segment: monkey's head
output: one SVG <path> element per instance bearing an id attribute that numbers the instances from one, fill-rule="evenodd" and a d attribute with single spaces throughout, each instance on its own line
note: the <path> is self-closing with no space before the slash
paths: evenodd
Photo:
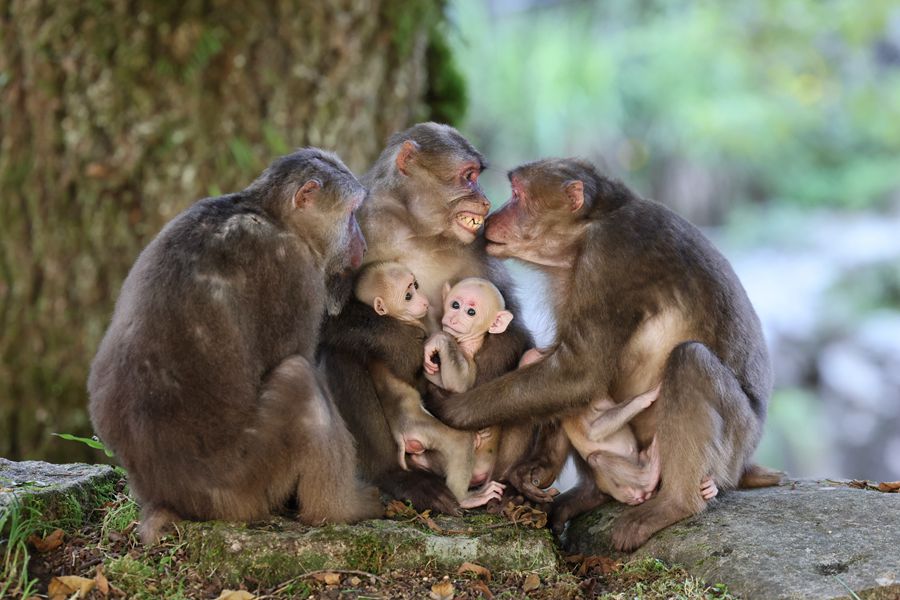
<path id="1" fill-rule="evenodd" d="M 397 262 L 384 261 L 369 264 L 359 273 L 354 290 L 355 295 L 358 300 L 371 306 L 380 316 L 388 316 L 409 322 L 415 322 L 425 317 L 429 308 L 428 300 L 419 290 L 419 286 L 413 273 L 403 265 Z"/>
<path id="2" fill-rule="evenodd" d="M 512 191 L 511 198 L 487 220 L 485 235 L 488 241 L 487 250 L 489 254 L 502 258 L 517 258 L 537 265 L 553 267 L 568 267 L 573 264 L 596 204 L 603 200 L 598 200 L 610 186 L 609 181 L 599 174 L 591 164 L 578 159 L 545 159 L 520 166 L 508 173 Z"/>
<path id="3" fill-rule="evenodd" d="M 397 187 L 417 230 L 424 235 L 445 237 L 466 244 L 474 241 L 491 206 L 477 180 L 486 167 L 484 158 L 460 133 L 450 126 L 430 122 L 418 124 L 391 137 L 379 163 L 392 174 L 393 183 Z"/>
<path id="4" fill-rule="evenodd" d="M 459 342 L 469 341 L 482 338 L 487 333 L 503 333 L 513 318 L 512 313 L 506 310 L 503 296 L 491 282 L 481 278 L 465 278 L 451 288 L 448 282 L 444 284 L 443 292 L 444 310 L 442 321 L 442 328 Z"/>
<path id="5" fill-rule="evenodd" d="M 305 148 L 277 159 L 245 191 L 254 194 L 275 218 L 307 243 L 317 256 L 322 258 L 326 273 L 331 275 L 359 267 L 367 247 L 355 215 L 366 196 L 366 190 L 338 157 L 334 154 L 314 148 Z"/>

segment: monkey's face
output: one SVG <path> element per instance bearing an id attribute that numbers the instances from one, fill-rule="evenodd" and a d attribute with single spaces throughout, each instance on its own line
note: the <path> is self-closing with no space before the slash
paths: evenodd
<path id="1" fill-rule="evenodd" d="M 326 174 L 308 181 L 296 192 L 294 203 L 298 225 L 325 259 L 326 270 L 331 273 L 337 273 L 349 269 L 355 269 L 359 267 L 366 249 L 366 244 L 355 215 L 366 195 L 366 191 L 349 172 Z"/>
<path id="2" fill-rule="evenodd" d="M 447 238 L 466 244 L 474 242 L 491 206 L 481 189 L 478 179 L 485 167 L 482 157 L 460 134 L 450 127 L 430 123 L 415 126 L 410 133 L 411 137 L 398 146 L 396 165 L 408 194 L 408 209 L 419 232 L 430 236 Z"/>
<path id="3" fill-rule="evenodd" d="M 512 171 L 509 176 L 512 190 L 511 198 L 496 212 L 488 218 L 485 233 L 488 253 L 499 258 L 515 258 L 538 265 L 552 267 L 569 267 L 574 261 L 579 240 L 584 228 L 582 220 L 583 194 L 583 184 L 580 180 L 569 178 L 555 170 L 552 163 L 548 161 L 541 163 L 533 163 Z"/>
<path id="4" fill-rule="evenodd" d="M 403 320 L 410 321 L 419 320 L 425 317 L 429 308 L 429 303 L 425 295 L 420 292 L 418 283 L 411 271 L 406 271 L 392 281 L 390 287 L 385 293 L 384 301 L 390 315 Z"/>
<path id="5" fill-rule="evenodd" d="M 512 314 L 503 309 L 503 300 L 496 288 L 485 281 L 473 277 L 462 281 L 444 292 L 444 311 L 442 319 L 442 329 L 453 336 L 458 341 L 465 341 L 479 338 L 488 333 L 502 333 L 512 319 Z"/>

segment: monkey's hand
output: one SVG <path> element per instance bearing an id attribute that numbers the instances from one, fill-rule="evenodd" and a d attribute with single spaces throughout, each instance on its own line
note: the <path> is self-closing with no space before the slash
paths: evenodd
<path id="1" fill-rule="evenodd" d="M 446 347 L 446 339 L 440 334 L 436 334 L 427 340 L 424 346 L 424 358 L 423 367 L 427 375 L 436 375 L 440 370 L 440 351 Z"/>
<path id="2" fill-rule="evenodd" d="M 647 408 L 655 402 L 659 396 L 661 388 L 661 383 L 652 389 L 635 397 L 633 401 L 640 406 L 642 410 Z"/>
<path id="3" fill-rule="evenodd" d="M 555 475 L 549 472 L 548 465 L 538 459 L 519 464 L 509 475 L 510 483 L 529 499 L 538 503 L 547 503 L 552 502 L 553 498 L 559 494 L 559 490 L 553 487 L 548 487 L 555 479 Z"/>

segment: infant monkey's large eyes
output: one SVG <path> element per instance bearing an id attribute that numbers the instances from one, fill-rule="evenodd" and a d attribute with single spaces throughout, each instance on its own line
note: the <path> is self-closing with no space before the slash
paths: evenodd
<path id="1" fill-rule="evenodd" d="M 459 309 L 460 307 L 460 305 L 458 301 L 453 301 L 451 305 L 452 308 L 455 309 Z"/>
<path id="2" fill-rule="evenodd" d="M 419 285 L 417 281 L 416 282 L 415 280 L 413 284 L 415 289 L 417 290 L 419 289 Z"/>
<path id="3" fill-rule="evenodd" d="M 411 301 L 413 297 L 412 293 L 411 292 L 407 292 L 405 296 L 405 300 L 407 301 Z"/>
<path id="4" fill-rule="evenodd" d="M 467 310 L 467 314 L 470 316 L 474 316 L 476 315 L 476 311 L 474 308 L 470 308 Z"/>

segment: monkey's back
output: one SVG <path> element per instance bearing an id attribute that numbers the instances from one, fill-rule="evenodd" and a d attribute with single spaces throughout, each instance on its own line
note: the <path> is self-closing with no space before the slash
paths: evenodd
<path id="1" fill-rule="evenodd" d="M 98 433 L 120 458 L 128 470 L 154 480 L 181 472 L 228 474 L 227 461 L 239 459 L 243 451 L 236 442 L 242 430 L 254 427 L 261 378 L 288 355 L 298 354 L 312 360 L 316 340 L 302 334 L 315 329 L 324 307 L 323 277 L 309 277 L 316 271 L 306 246 L 253 204 L 237 194 L 200 201 L 171 221 L 139 256 L 123 285 L 111 323 L 94 360 L 88 382 L 91 418 Z M 189 463 L 202 468 L 180 469 Z"/>

